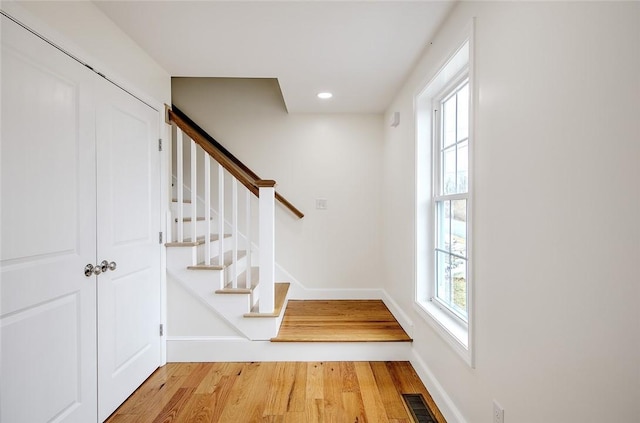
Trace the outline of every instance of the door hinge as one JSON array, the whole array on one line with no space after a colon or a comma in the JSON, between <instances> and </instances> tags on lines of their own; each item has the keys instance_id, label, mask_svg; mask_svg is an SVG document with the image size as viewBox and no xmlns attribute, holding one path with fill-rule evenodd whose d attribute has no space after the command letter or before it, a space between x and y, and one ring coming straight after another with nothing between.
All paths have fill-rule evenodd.
<instances>
[{"instance_id":1,"label":"door hinge","mask_svg":"<svg viewBox=\"0 0 640 423\"><path fill-rule=\"evenodd\" d=\"M159 329L159 335L162 336L164 335L164 325L162 324L160 324Z\"/></svg>"},{"instance_id":2,"label":"door hinge","mask_svg":"<svg viewBox=\"0 0 640 423\"><path fill-rule=\"evenodd\" d=\"M158 141L158 145L159 151L163 151L162 146L162 140L161 137Z\"/></svg>"},{"instance_id":3,"label":"door hinge","mask_svg":"<svg viewBox=\"0 0 640 423\"><path fill-rule=\"evenodd\" d=\"M163 240L163 232L159 232L159 244L162 244Z\"/></svg>"}]
</instances>

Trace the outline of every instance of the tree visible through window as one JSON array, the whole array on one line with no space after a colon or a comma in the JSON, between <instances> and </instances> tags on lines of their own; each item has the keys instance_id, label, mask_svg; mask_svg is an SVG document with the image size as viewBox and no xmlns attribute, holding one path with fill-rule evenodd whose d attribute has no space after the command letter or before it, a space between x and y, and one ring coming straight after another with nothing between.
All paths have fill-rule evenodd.
<instances>
[{"instance_id":1,"label":"tree visible through window","mask_svg":"<svg viewBox=\"0 0 640 423\"><path fill-rule=\"evenodd\" d=\"M434 194L433 203L435 207L435 300L443 305L456 316L467 323L468 317L468 304L467 275L468 264L467 247L468 230L467 219L468 208L469 114L469 81L465 79L446 92L435 104L434 159Z\"/></svg>"}]
</instances>

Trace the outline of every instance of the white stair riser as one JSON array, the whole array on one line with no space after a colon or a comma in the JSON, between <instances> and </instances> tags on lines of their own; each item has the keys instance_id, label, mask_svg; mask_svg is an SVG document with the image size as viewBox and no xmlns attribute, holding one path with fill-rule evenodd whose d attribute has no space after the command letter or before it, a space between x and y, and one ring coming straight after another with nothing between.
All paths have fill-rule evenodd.
<instances>
[{"instance_id":1,"label":"white stair riser","mask_svg":"<svg viewBox=\"0 0 640 423\"><path fill-rule=\"evenodd\" d=\"M173 269L181 269L197 264L197 251L195 247L166 247L167 260L166 258L167 267Z\"/></svg>"},{"instance_id":2,"label":"white stair riser","mask_svg":"<svg viewBox=\"0 0 640 423\"><path fill-rule=\"evenodd\" d=\"M205 248L203 244L198 246L194 246L188 247L184 246L178 247L167 247L167 265L176 268L192 266L206 262L205 257ZM219 255L219 242L212 242L211 249L210 259Z\"/></svg>"},{"instance_id":3,"label":"white stair riser","mask_svg":"<svg viewBox=\"0 0 640 423\"><path fill-rule=\"evenodd\" d=\"M238 259L235 265L231 265L225 268L225 279L226 283L230 283L234 277L239 275L246 270L248 261L246 256Z\"/></svg>"},{"instance_id":4,"label":"white stair riser","mask_svg":"<svg viewBox=\"0 0 640 423\"><path fill-rule=\"evenodd\" d=\"M205 249L203 245L188 247L167 247L167 267L177 270L191 266L197 265L205 262L204 257ZM246 255L239 258L236 264L227 266L224 270L224 279L226 283L230 283L234 276L238 276L245 271L249 263L249 257ZM217 257L218 253L219 243L215 242L211 244L212 250L212 258ZM216 270L207 270L207 272L213 272ZM214 259L214 264L216 264Z\"/></svg>"},{"instance_id":5,"label":"white stair riser","mask_svg":"<svg viewBox=\"0 0 640 423\"><path fill-rule=\"evenodd\" d=\"M183 203L183 217L191 217L192 203ZM203 217L205 209L204 205L199 201L196 206L196 212L197 216ZM178 202L172 202L170 208L173 217L178 217ZM211 212L211 216L217 224L217 212L212 209Z\"/></svg>"},{"instance_id":6,"label":"white stair riser","mask_svg":"<svg viewBox=\"0 0 640 423\"><path fill-rule=\"evenodd\" d=\"M183 232L183 239L192 238L192 222L182 222ZM202 220L198 220L196 223L196 237L200 236L204 236L206 232L206 221ZM178 223L175 216L173 216L172 225L172 232L174 240L172 241L178 241ZM210 229L212 234L217 234L217 225L215 221L211 219L211 225Z\"/></svg>"},{"instance_id":7,"label":"white stair riser","mask_svg":"<svg viewBox=\"0 0 640 423\"><path fill-rule=\"evenodd\" d=\"M206 248L204 244L193 247L196 251L197 263L206 263L207 261L205 255ZM209 259L219 256L220 252L220 241L216 241L211 243L211 250L210 254ZM228 247L222 250L224 251L228 251ZM223 247L227 247L224 244Z\"/></svg>"}]
</instances>

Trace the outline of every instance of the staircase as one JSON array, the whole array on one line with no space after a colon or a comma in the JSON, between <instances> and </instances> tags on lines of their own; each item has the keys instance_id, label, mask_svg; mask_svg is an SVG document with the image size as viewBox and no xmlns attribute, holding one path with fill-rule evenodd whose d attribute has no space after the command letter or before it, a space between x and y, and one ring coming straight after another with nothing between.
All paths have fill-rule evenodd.
<instances>
[{"instance_id":1,"label":"staircase","mask_svg":"<svg viewBox=\"0 0 640 423\"><path fill-rule=\"evenodd\" d=\"M275 191L275 181L261 179L178 110L167 109L167 122L172 126L171 159L172 167L172 201L170 210L171 230L167 237L167 272L190 293L198 298L249 340L268 340L276 335L282 319L290 283L275 283L274 224L276 199L300 217L304 216Z\"/></svg>"}]
</instances>

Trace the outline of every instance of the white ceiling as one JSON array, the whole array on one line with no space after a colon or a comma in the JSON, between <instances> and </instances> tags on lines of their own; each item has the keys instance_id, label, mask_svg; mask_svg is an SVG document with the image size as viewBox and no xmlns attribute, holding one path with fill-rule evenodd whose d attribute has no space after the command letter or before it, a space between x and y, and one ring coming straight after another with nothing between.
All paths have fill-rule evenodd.
<instances>
[{"instance_id":1,"label":"white ceiling","mask_svg":"<svg viewBox=\"0 0 640 423\"><path fill-rule=\"evenodd\" d=\"M405 78L454 4L454 1L253 1L174 1L95 1L96 5L173 76L278 78L287 108L291 112L384 112ZM318 100L316 93L329 90L335 96L329 100Z\"/></svg>"}]
</instances>

